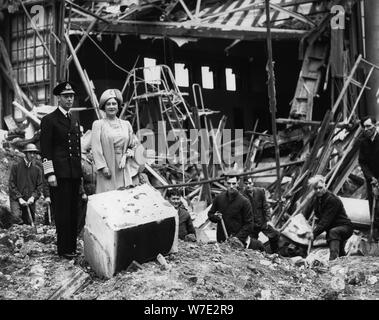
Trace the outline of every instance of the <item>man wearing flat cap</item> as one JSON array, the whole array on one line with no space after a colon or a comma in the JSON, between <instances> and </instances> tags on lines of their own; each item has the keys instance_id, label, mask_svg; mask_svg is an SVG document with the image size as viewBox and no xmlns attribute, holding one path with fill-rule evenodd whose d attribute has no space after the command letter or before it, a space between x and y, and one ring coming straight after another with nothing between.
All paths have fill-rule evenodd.
<instances>
[{"instance_id":1,"label":"man wearing flat cap","mask_svg":"<svg viewBox=\"0 0 379 320\"><path fill-rule=\"evenodd\" d=\"M80 126L78 120L71 116L70 111L73 105L75 92L74 87L71 83L66 81L59 84L53 89L53 94L58 97L58 106L56 110L42 118L41 123L41 134L40 138L41 154L43 165L43 169L49 185L57 233L57 247L58 255L68 259L73 259L76 255L79 190L82 176L80 134Z\"/></svg>"}]
</instances>

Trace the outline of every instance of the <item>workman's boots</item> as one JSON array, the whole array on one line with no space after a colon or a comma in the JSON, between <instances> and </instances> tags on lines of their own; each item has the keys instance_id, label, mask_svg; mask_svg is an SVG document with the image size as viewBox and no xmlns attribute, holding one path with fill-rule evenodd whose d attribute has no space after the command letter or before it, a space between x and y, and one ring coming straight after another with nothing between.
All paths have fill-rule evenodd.
<instances>
[{"instance_id":1,"label":"workman's boots","mask_svg":"<svg viewBox=\"0 0 379 320\"><path fill-rule=\"evenodd\" d=\"M329 246L330 252L329 261L334 260L339 257L340 249L340 241L338 240L332 240L329 242Z\"/></svg>"},{"instance_id":2,"label":"workman's boots","mask_svg":"<svg viewBox=\"0 0 379 320\"><path fill-rule=\"evenodd\" d=\"M339 257L346 256L345 247L347 241L340 241Z\"/></svg>"},{"instance_id":3,"label":"workman's boots","mask_svg":"<svg viewBox=\"0 0 379 320\"><path fill-rule=\"evenodd\" d=\"M275 237L273 238L269 238L270 247L271 249L271 253L276 253L280 250L279 249L278 243L279 237Z\"/></svg>"}]
</instances>

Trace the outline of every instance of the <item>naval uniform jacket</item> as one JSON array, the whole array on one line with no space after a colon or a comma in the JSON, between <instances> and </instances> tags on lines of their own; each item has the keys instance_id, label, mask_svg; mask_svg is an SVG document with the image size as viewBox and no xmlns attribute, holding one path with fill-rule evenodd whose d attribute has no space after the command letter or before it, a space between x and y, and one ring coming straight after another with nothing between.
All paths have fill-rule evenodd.
<instances>
[{"instance_id":1,"label":"naval uniform jacket","mask_svg":"<svg viewBox=\"0 0 379 320\"><path fill-rule=\"evenodd\" d=\"M69 179L80 179L82 176L81 157L80 134L80 128L78 120L71 114L71 119L67 118L58 108L56 110L42 118L41 123L41 136L40 138L41 154L43 161L44 174L47 176L54 174L58 179L62 178Z\"/></svg>"}]
</instances>

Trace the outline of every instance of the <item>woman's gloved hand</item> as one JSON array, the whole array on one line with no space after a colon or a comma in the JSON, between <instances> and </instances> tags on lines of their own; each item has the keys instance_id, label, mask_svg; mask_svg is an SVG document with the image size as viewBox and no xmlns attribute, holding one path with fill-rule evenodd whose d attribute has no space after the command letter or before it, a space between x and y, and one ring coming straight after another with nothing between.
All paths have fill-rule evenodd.
<instances>
[{"instance_id":1,"label":"woman's gloved hand","mask_svg":"<svg viewBox=\"0 0 379 320\"><path fill-rule=\"evenodd\" d=\"M108 167L105 167L101 169L103 175L108 179L112 178L111 177L111 173Z\"/></svg>"}]
</instances>

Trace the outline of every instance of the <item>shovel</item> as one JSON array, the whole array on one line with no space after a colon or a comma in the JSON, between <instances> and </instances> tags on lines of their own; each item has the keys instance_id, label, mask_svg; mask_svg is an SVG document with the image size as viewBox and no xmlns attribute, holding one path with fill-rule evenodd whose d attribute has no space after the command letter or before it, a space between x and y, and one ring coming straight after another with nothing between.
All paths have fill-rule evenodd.
<instances>
[{"instance_id":1,"label":"shovel","mask_svg":"<svg viewBox=\"0 0 379 320\"><path fill-rule=\"evenodd\" d=\"M220 220L222 227L225 237L225 241L226 240L228 239L228 235L225 225L224 221L222 217L220 217Z\"/></svg>"},{"instance_id":2,"label":"shovel","mask_svg":"<svg viewBox=\"0 0 379 320\"><path fill-rule=\"evenodd\" d=\"M51 208L49 203L46 203L48 218L48 224L51 225Z\"/></svg>"},{"instance_id":3,"label":"shovel","mask_svg":"<svg viewBox=\"0 0 379 320\"><path fill-rule=\"evenodd\" d=\"M313 240L310 239L308 244L307 255L307 257L310 253L312 246ZM315 222L315 217L313 213L311 218L312 220L312 227L311 225L312 233L314 228Z\"/></svg>"},{"instance_id":4,"label":"shovel","mask_svg":"<svg viewBox=\"0 0 379 320\"><path fill-rule=\"evenodd\" d=\"M374 236L373 238L374 228L374 222L376 207L376 203L379 197L379 192L378 185L376 184L374 184L372 190L373 188L373 199L371 216L370 223L370 232L369 239L370 243L374 242Z\"/></svg>"},{"instance_id":5,"label":"shovel","mask_svg":"<svg viewBox=\"0 0 379 320\"><path fill-rule=\"evenodd\" d=\"M37 230L37 229L33 221L29 205L27 205L26 208L27 208L28 218L31 223L31 225L35 230L36 232Z\"/></svg>"}]
</instances>

